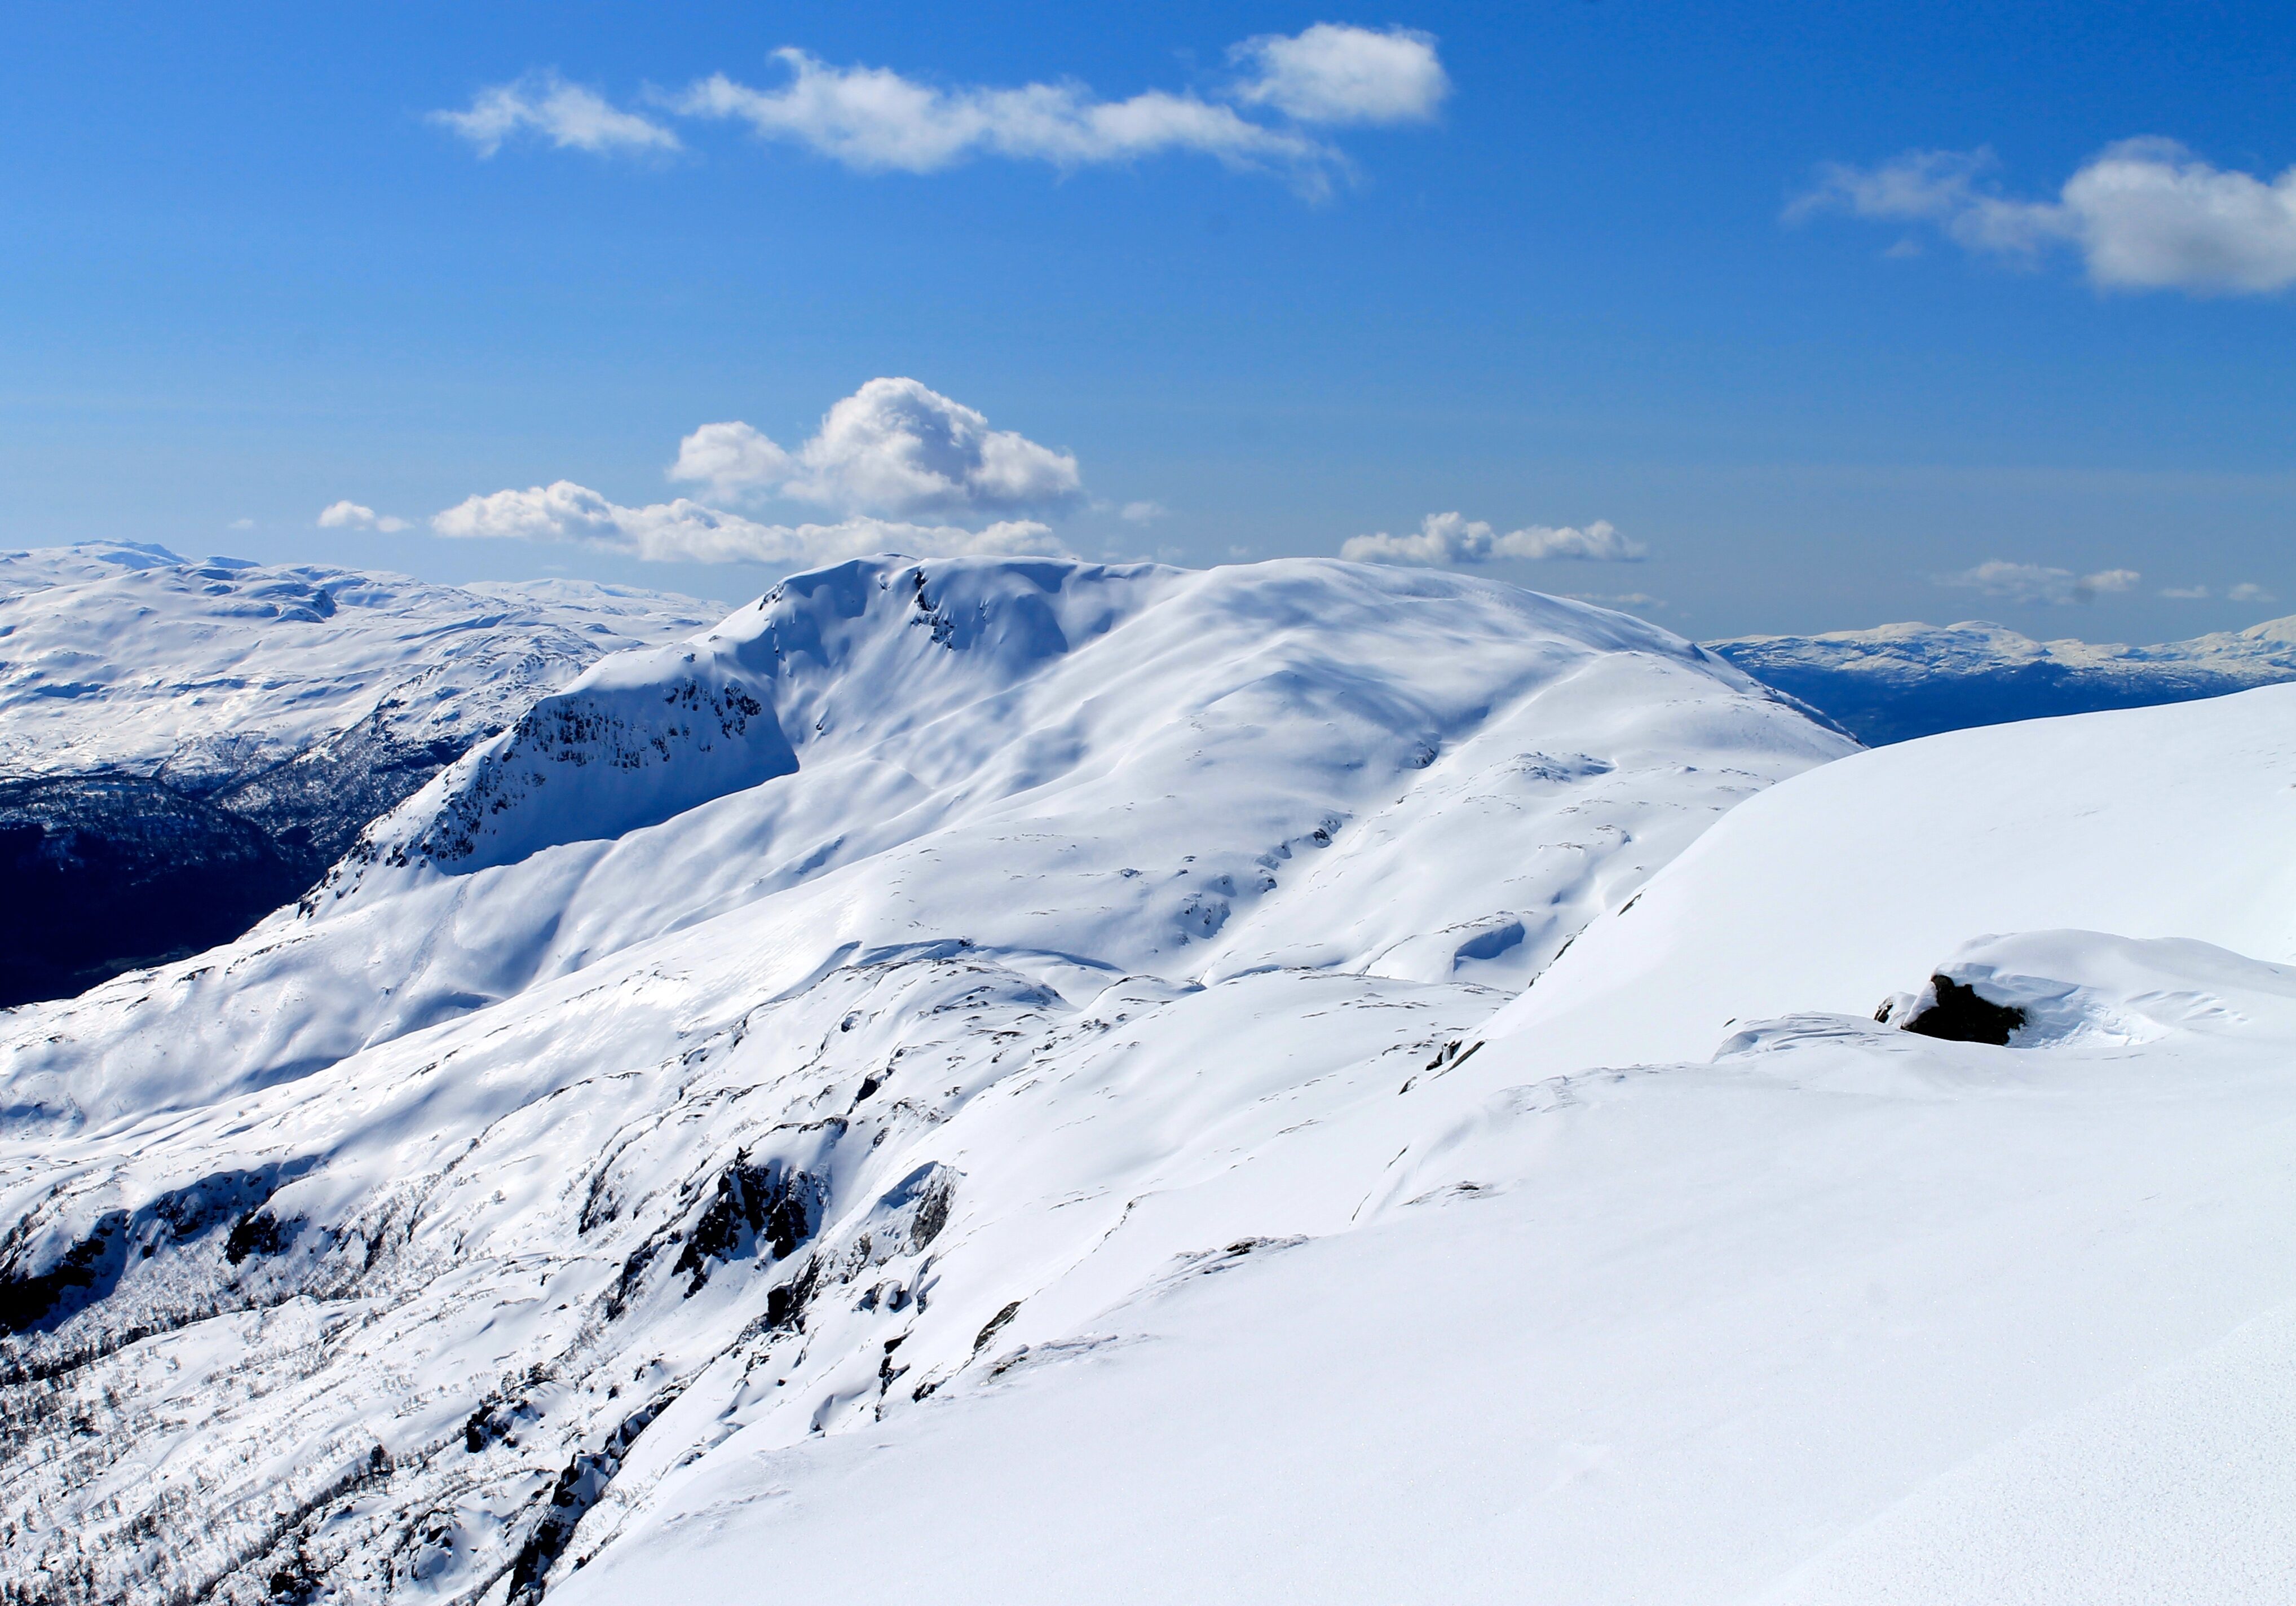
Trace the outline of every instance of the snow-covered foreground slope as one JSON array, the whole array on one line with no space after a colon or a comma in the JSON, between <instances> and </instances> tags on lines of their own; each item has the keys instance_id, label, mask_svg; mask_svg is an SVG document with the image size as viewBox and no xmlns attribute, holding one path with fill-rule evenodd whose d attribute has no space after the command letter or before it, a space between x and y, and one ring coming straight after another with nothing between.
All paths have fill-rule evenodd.
<instances>
[{"instance_id":1,"label":"snow-covered foreground slope","mask_svg":"<svg viewBox=\"0 0 2296 1606\"><path fill-rule=\"evenodd\" d=\"M1121 1314L1200 1276L1283 1263L1289 1245L1400 1218L1391 1159L1445 1108L1397 1089L1446 1086L1478 1023L1729 807L1848 747L1690 644L1622 616L1457 577L1303 561L1197 572L1032 561L886 560L807 574L682 645L604 661L378 822L311 899L224 949L6 1018L0 1311L9 1326L0 1553L24 1598L531 1598L586 1575L722 1458L930 1422L1060 1356L1097 1356Z\"/></svg>"},{"instance_id":2,"label":"snow-covered foreground slope","mask_svg":"<svg viewBox=\"0 0 2296 1606\"><path fill-rule=\"evenodd\" d=\"M2296 858L2284 848L2296 827L2296 688L2272 687L2198 703L1980 729L1857 754L1760 799L1703 839L1630 905L1591 926L1560 966L1491 1024L1561 1065L1702 1058L1735 1022L1812 1009L1871 1016L1893 991L1920 983L1923 967L1977 935L2071 926L2140 938L2191 937L2272 961L2296 961Z\"/></svg>"},{"instance_id":3,"label":"snow-covered foreground slope","mask_svg":"<svg viewBox=\"0 0 2296 1606\"><path fill-rule=\"evenodd\" d=\"M2074 640L2039 642L1997 624L1972 620L1944 627L1912 623L1804 636L1755 636L1708 643L1707 647L1758 678L1817 708L1860 741L1876 746L1949 730L2054 716L2181 701L2296 680L2296 619L2281 619L2243 629L2147 647L2097 644Z\"/></svg>"},{"instance_id":4,"label":"snow-covered foreground slope","mask_svg":"<svg viewBox=\"0 0 2296 1606\"><path fill-rule=\"evenodd\" d=\"M155 546L86 545L0 555L0 897L14 917L0 933L0 1005L76 992L124 969L235 937L270 910L299 896L364 827L476 741L505 727L537 698L611 651L676 639L709 621L690 600L569 581L455 588L318 566L265 567L227 558L189 561Z\"/></svg>"},{"instance_id":5,"label":"snow-covered foreground slope","mask_svg":"<svg viewBox=\"0 0 2296 1606\"><path fill-rule=\"evenodd\" d=\"M2296 688L1942 737L1814 770L1738 809L1477 1034L1481 1047L1317 1110L1315 1126L1184 1192L1137 1195L1126 1223L1186 1212L1161 1271L1087 1310L1016 1277L1019 1307L929 1405L797 1443L767 1420L669 1474L614 1541L555 1593L568 1602L734 1602L753 1591L856 1601L922 1576L949 1602L2280 1602L2296 1590L2296 943L2284 877L2296 795ZM1931 1039L1873 1020L1881 993L1927 989L1931 973L2026 1013L2007 1045Z\"/></svg>"}]
</instances>

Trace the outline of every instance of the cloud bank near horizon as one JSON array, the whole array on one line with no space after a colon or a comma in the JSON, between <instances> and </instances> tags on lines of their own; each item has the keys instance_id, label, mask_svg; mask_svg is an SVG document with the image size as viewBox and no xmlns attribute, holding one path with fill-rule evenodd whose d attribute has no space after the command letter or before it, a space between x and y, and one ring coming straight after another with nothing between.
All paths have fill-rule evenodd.
<instances>
[{"instance_id":1,"label":"cloud bank near horizon","mask_svg":"<svg viewBox=\"0 0 2296 1606\"><path fill-rule=\"evenodd\" d=\"M627 506L570 479L471 496L430 519L432 531L454 538L570 542L655 561L747 562L803 568L883 551L914 556L1064 554L1068 550L1047 524L1021 514L1073 504L1083 493L1077 460L1012 431L993 430L985 416L912 379L874 378L830 408L817 433L791 453L741 420L705 424L684 438L668 475L674 481L700 484L718 499L742 503L775 496L822 504L844 515L832 522L771 522L685 497ZM931 516L972 522L919 522Z\"/></svg>"},{"instance_id":2,"label":"cloud bank near horizon","mask_svg":"<svg viewBox=\"0 0 2296 1606\"><path fill-rule=\"evenodd\" d=\"M1487 522L1467 520L1457 511L1425 515L1418 530L1398 537L1383 531L1351 537L1343 544L1341 555L1348 561L1418 565L1475 565L1509 559L1536 561L1571 559L1607 562L1639 561L1649 554L1645 545L1623 536L1605 520L1595 520L1583 528L1532 526L1501 534Z\"/></svg>"},{"instance_id":3,"label":"cloud bank near horizon","mask_svg":"<svg viewBox=\"0 0 2296 1606\"><path fill-rule=\"evenodd\" d=\"M1987 596L2021 603L2045 602L2061 604L2095 602L2100 595L2135 593L2143 579L2140 572L2126 568L2112 568L2081 576L2065 569L1994 559L1952 575L1938 577L1938 585L1975 590Z\"/></svg>"}]
</instances>

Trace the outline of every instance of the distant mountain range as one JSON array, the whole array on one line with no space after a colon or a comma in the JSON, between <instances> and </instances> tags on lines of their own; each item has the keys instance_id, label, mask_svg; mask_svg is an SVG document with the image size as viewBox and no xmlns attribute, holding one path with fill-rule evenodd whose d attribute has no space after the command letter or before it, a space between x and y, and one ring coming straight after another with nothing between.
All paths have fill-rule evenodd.
<instances>
[{"instance_id":1,"label":"distant mountain range","mask_svg":"<svg viewBox=\"0 0 2296 1606\"><path fill-rule=\"evenodd\" d=\"M0 554L0 1006L77 992L130 967L225 942L309 886L369 822L410 794L446 764L609 652L673 640L705 624L717 610L685 599L582 582L551 581L456 587L322 566L269 567L232 559L186 560L160 546L94 544Z\"/></svg>"},{"instance_id":2,"label":"distant mountain range","mask_svg":"<svg viewBox=\"0 0 2296 1606\"><path fill-rule=\"evenodd\" d=\"M1994 623L1972 620L1940 627L1915 622L1809 635L1748 636L1706 643L1707 648L1766 684L1816 709L1863 743L1874 747L1951 730L2033 718L2189 701L2296 679L2296 615L2243 629L2154 646L2100 645L2074 640L2039 642Z\"/></svg>"}]
</instances>

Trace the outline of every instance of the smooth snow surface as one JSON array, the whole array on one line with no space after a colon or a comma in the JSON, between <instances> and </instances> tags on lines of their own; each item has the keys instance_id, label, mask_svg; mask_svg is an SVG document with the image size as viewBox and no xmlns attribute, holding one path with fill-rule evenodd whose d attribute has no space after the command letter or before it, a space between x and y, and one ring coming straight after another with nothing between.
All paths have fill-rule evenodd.
<instances>
[{"instance_id":1,"label":"smooth snow surface","mask_svg":"<svg viewBox=\"0 0 2296 1606\"><path fill-rule=\"evenodd\" d=\"M1555 969L1489 1025L1558 1067L1704 1058L1736 1023L1813 1009L1870 1016L1897 990L1919 987L1931 965L1970 938L2068 926L2144 938L2193 938L2274 962L2296 962L2296 687L2271 687L2202 702L1972 730L1857 754L1761 798L1717 827L1630 904L1592 925Z\"/></svg>"}]
</instances>

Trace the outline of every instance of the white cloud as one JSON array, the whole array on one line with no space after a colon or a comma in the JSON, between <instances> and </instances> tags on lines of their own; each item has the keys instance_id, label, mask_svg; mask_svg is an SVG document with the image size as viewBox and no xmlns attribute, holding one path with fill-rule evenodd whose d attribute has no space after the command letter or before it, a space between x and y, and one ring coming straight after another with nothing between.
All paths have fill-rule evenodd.
<instances>
[{"instance_id":1,"label":"white cloud","mask_svg":"<svg viewBox=\"0 0 2296 1606\"><path fill-rule=\"evenodd\" d=\"M378 514L371 508L353 503L346 499L332 504L321 511L316 520L318 527L331 529L364 529L389 532L401 531L408 528L406 520L394 517Z\"/></svg>"},{"instance_id":2,"label":"white cloud","mask_svg":"<svg viewBox=\"0 0 2296 1606\"><path fill-rule=\"evenodd\" d=\"M1323 193L1338 153L1305 135L1250 121L1229 107L1186 94L1151 89L1122 101L1097 101L1079 84L1032 84L1015 88L938 88L880 68L832 66L796 48L774 53L791 76L780 88L758 90L718 73L696 84L672 104L688 116L739 119L762 138L791 140L854 168L930 173L980 154L1039 160L1067 169L1177 151L1210 155L1232 167L1285 171L1308 193Z\"/></svg>"},{"instance_id":3,"label":"white cloud","mask_svg":"<svg viewBox=\"0 0 2296 1606\"><path fill-rule=\"evenodd\" d=\"M492 157L508 138L529 131L561 149L572 148L594 153L667 152L681 148L673 131L640 115L616 108L591 89L565 82L555 71L531 72L514 81L481 89L465 111L439 111L429 114L429 120L452 130L474 146L481 157Z\"/></svg>"},{"instance_id":4,"label":"white cloud","mask_svg":"<svg viewBox=\"0 0 2296 1606\"><path fill-rule=\"evenodd\" d=\"M706 423L681 440L677 457L668 472L672 481L706 484L714 495L736 497L776 488L793 476L797 466L789 454L762 433L742 421Z\"/></svg>"},{"instance_id":5,"label":"white cloud","mask_svg":"<svg viewBox=\"0 0 2296 1606\"><path fill-rule=\"evenodd\" d=\"M562 479L550 485L473 496L436 515L430 522L436 532L446 537L580 543L652 561L713 562L742 561L800 568L883 551L925 557L972 553L1060 553L1065 550L1046 525L1026 520L1004 520L979 530L853 517L833 524L775 525L758 522L684 499L639 507L619 506L589 488Z\"/></svg>"},{"instance_id":6,"label":"white cloud","mask_svg":"<svg viewBox=\"0 0 2296 1606\"><path fill-rule=\"evenodd\" d=\"M1245 103L1268 105L1301 122L1331 124L1417 122L1432 118L1451 87L1430 35L1398 27L1382 31L1341 24L1317 23L1294 37L1263 36L1233 47L1230 59L1253 67L1254 76L1237 86L1234 98Z\"/></svg>"},{"instance_id":7,"label":"white cloud","mask_svg":"<svg viewBox=\"0 0 2296 1606\"><path fill-rule=\"evenodd\" d=\"M718 72L657 102L676 115L743 122L761 138L793 143L858 170L931 173L980 156L1041 161L1066 170L1179 152L1209 156L1233 168L1282 174L1307 196L1320 199L1349 166L1339 150L1305 130L1315 126L1398 124L1431 119L1451 88L1431 35L1319 22L1293 36L1262 36L1229 52L1242 76L1205 94L1151 88L1120 100L1103 100L1073 80L1006 87L931 85L884 68L833 65L794 46L772 53L786 79L761 89ZM675 151L680 143L669 128L545 70L480 91L468 109L430 114L488 157L521 133L594 152Z\"/></svg>"},{"instance_id":8,"label":"white cloud","mask_svg":"<svg viewBox=\"0 0 2296 1606\"><path fill-rule=\"evenodd\" d=\"M2160 594L2163 598L2177 600L2204 600L2211 594L2209 589L2205 585L2194 586L2164 588Z\"/></svg>"},{"instance_id":9,"label":"white cloud","mask_svg":"<svg viewBox=\"0 0 2296 1606\"><path fill-rule=\"evenodd\" d=\"M1078 461L1013 431L992 430L984 415L909 378L874 378L830 408L816 435L791 455L744 422L707 424L684 439L669 476L677 481L707 483L719 496L738 496L775 491L850 512L901 517L922 513L999 515L1062 504L1081 494Z\"/></svg>"},{"instance_id":10,"label":"white cloud","mask_svg":"<svg viewBox=\"0 0 2296 1606\"><path fill-rule=\"evenodd\" d=\"M237 531L252 530L256 526L255 520L242 517L231 521L226 528Z\"/></svg>"},{"instance_id":11,"label":"white cloud","mask_svg":"<svg viewBox=\"0 0 2296 1606\"><path fill-rule=\"evenodd\" d=\"M1168 516L1169 511L1153 500L1136 500L1124 504L1119 511L1118 517L1128 522L1144 525Z\"/></svg>"},{"instance_id":12,"label":"white cloud","mask_svg":"<svg viewBox=\"0 0 2296 1606\"><path fill-rule=\"evenodd\" d=\"M1603 561L1639 561L1648 552L1644 545L1621 536L1608 521L1596 520L1583 528L1532 526L1499 535L1487 522L1468 520L1456 512L1426 515L1418 532L1398 537L1383 532L1349 538L1340 554L1348 561L1428 564L1477 564L1502 559L1539 560L1570 558Z\"/></svg>"},{"instance_id":13,"label":"white cloud","mask_svg":"<svg viewBox=\"0 0 2296 1606\"><path fill-rule=\"evenodd\" d=\"M1990 152L1912 152L1872 169L1832 163L1821 168L1819 186L1788 207L1789 219L1831 209L1877 219L1931 223L1968 250L2031 259L2049 245L2068 245L2080 252L2090 277L2100 288L2174 289L2194 293L2265 293L2296 283L2296 166L2269 180L2212 167L2171 140L2143 137L2111 145L2068 178L2055 201L2021 201L1980 186L1980 176L1995 163Z\"/></svg>"},{"instance_id":14,"label":"white cloud","mask_svg":"<svg viewBox=\"0 0 2296 1606\"><path fill-rule=\"evenodd\" d=\"M2271 602L2276 601L2275 595L2261 586L2251 582L2241 582L2230 587L2226 594L2228 600L2237 602Z\"/></svg>"},{"instance_id":15,"label":"white cloud","mask_svg":"<svg viewBox=\"0 0 2296 1606\"><path fill-rule=\"evenodd\" d=\"M1938 584L1977 590L1989 596L2022 603L2047 602L2059 604L2093 602L2099 594L2132 593L2143 578L2134 569L2117 568L2080 576L2064 569L1992 560L1955 575L1938 578Z\"/></svg>"}]
</instances>

